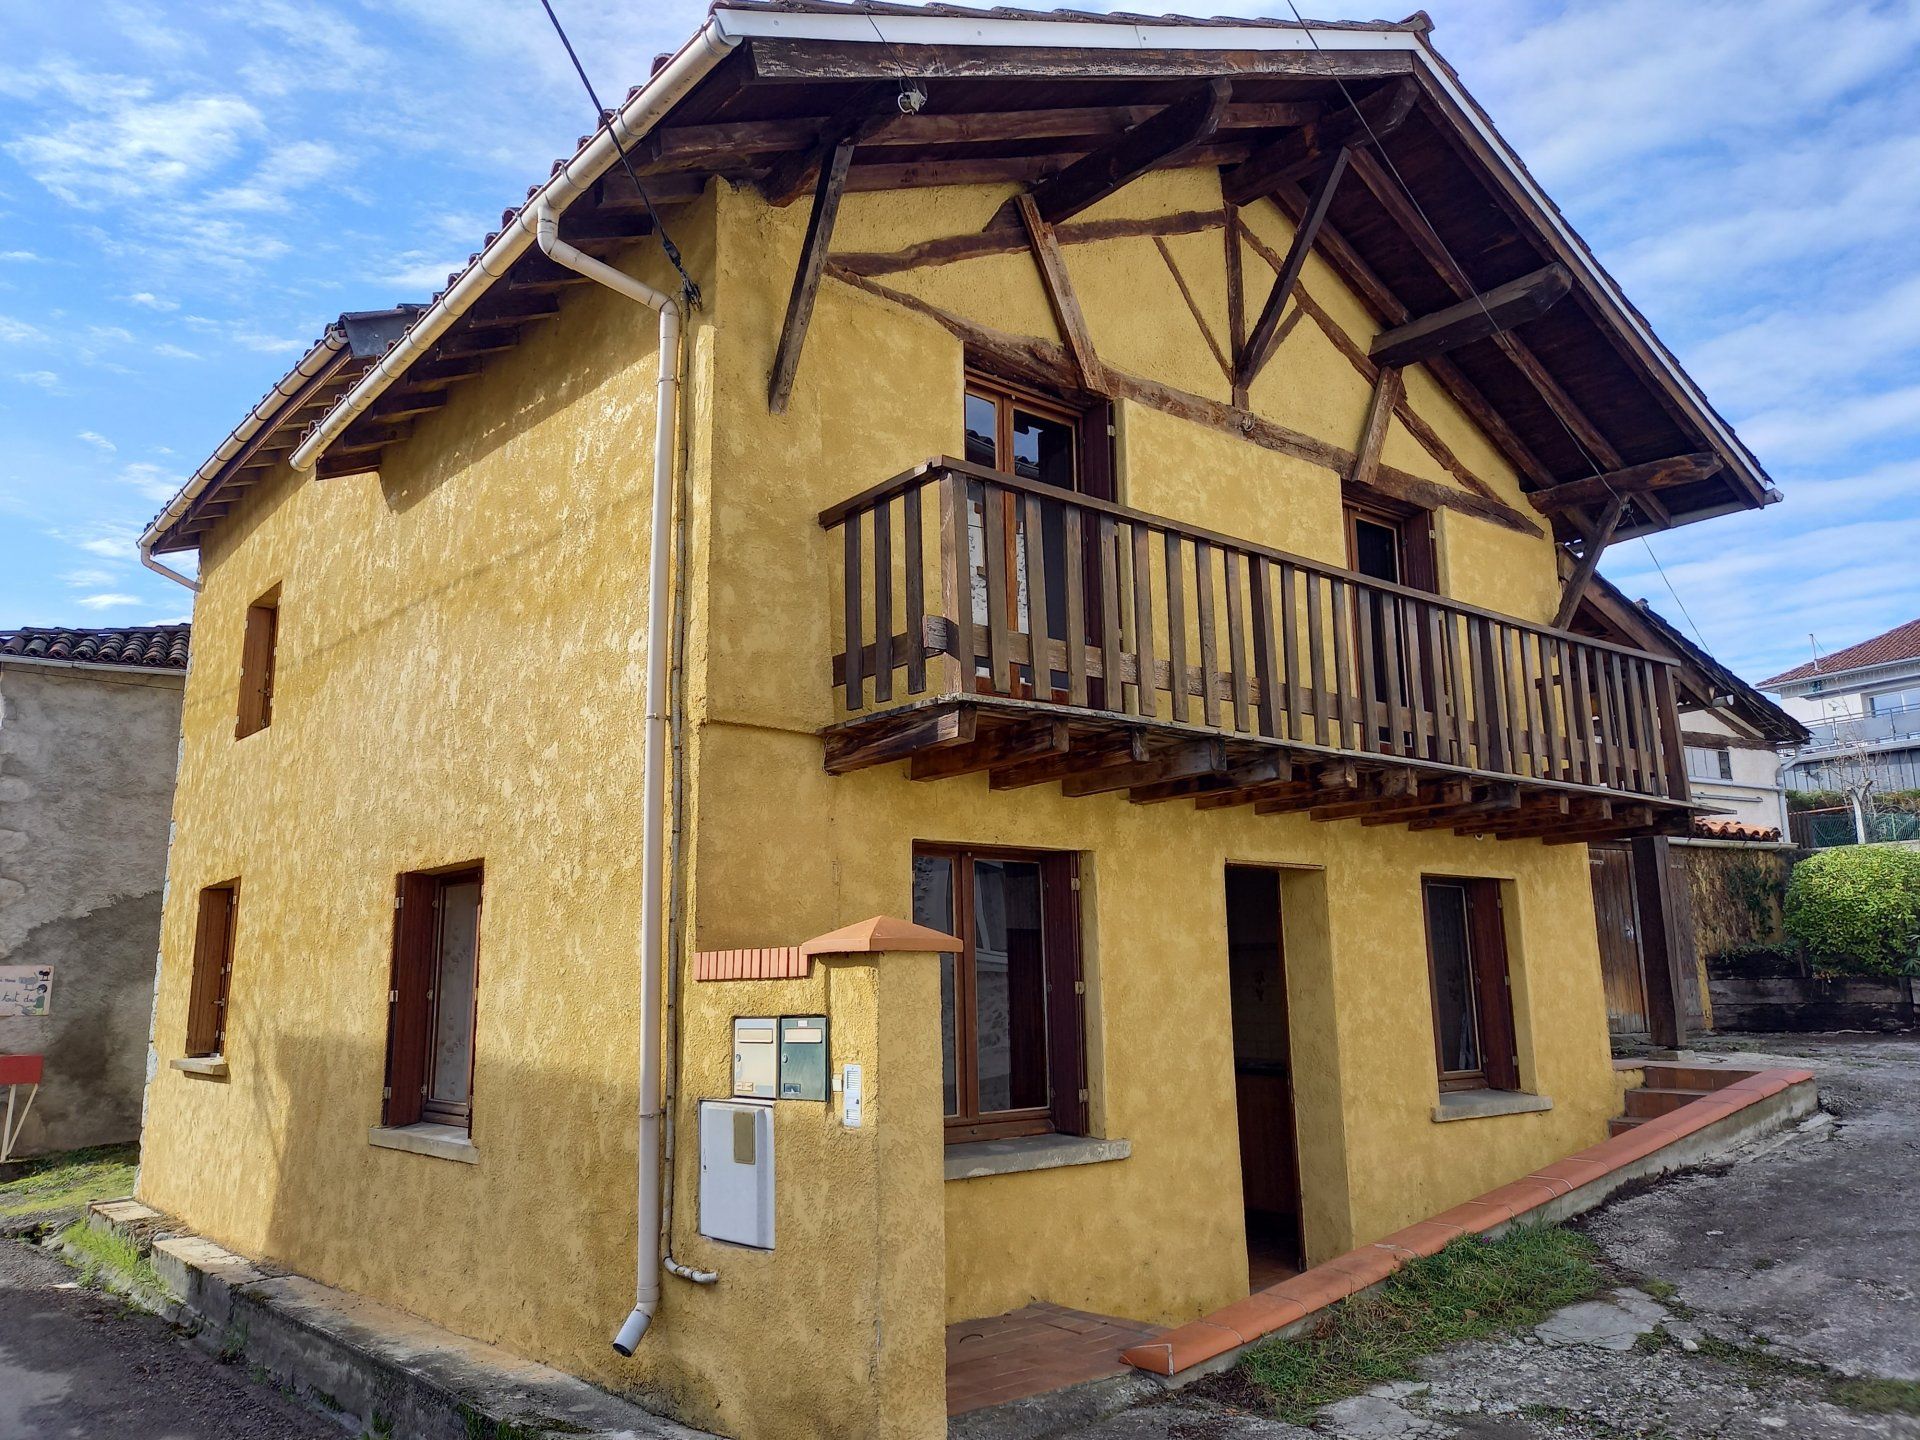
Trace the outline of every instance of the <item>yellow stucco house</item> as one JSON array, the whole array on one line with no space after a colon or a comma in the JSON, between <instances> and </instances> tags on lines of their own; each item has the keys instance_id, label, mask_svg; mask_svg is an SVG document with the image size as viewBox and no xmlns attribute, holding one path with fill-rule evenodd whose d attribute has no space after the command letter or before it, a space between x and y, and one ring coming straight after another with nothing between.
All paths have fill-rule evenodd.
<instances>
[{"instance_id":1,"label":"yellow stucco house","mask_svg":"<svg viewBox=\"0 0 1920 1440\"><path fill-rule=\"evenodd\" d=\"M701 1427L751 1437L941 1433L944 1326L1044 1303L1148 1326L1181 1322L1600 1139L1617 1108L1584 841L1674 834L1691 818L1669 663L1572 623L1608 540L1769 503L1771 483L1552 206L1430 45L1426 24L1139 21L749 0L726 4L541 185L430 305L344 316L240 424L145 535L146 556L200 555L139 1197L220 1243L638 1395Z\"/></svg>"}]
</instances>

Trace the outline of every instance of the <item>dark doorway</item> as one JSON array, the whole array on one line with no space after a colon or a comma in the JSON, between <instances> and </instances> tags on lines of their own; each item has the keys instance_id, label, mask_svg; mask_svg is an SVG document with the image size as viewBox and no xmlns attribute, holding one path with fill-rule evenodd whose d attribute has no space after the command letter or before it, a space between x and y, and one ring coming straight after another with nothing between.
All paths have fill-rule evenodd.
<instances>
[{"instance_id":1,"label":"dark doorway","mask_svg":"<svg viewBox=\"0 0 1920 1440\"><path fill-rule=\"evenodd\" d=\"M1303 1268L1299 1171L1297 1158L1279 872L1270 868L1231 865L1225 870L1232 1029L1239 1139L1252 1288L1261 1289Z\"/></svg>"}]
</instances>

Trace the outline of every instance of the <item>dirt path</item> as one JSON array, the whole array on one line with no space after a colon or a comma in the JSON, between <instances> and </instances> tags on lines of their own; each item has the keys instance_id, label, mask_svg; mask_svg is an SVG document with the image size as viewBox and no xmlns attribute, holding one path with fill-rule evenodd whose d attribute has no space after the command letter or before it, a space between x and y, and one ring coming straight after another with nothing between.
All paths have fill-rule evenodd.
<instances>
[{"instance_id":1,"label":"dirt path","mask_svg":"<svg viewBox=\"0 0 1920 1440\"><path fill-rule=\"evenodd\" d=\"M111 1436L118 1440L340 1440L346 1431L193 1345L156 1317L129 1308L117 1296L76 1286L74 1271L46 1252L20 1241L0 1240L0 1436L10 1440L64 1440Z\"/></svg>"},{"instance_id":2,"label":"dirt path","mask_svg":"<svg viewBox=\"0 0 1920 1440\"><path fill-rule=\"evenodd\" d=\"M1610 1294L1566 1309L1525 1335L1455 1347L1427 1358L1416 1377L1321 1410L1309 1431L1178 1394L1132 1409L1077 1433L1076 1440L1582 1440L1750 1440L1771 1435L1807 1440L1862 1436L1920 1437L1920 1415L1899 1412L1920 1399L1920 1186L1920 1037L1774 1036L1705 1042L1701 1050L1754 1052L1756 1060L1812 1067L1830 1111L1723 1162L1622 1197L1583 1222L1619 1282Z\"/></svg>"}]
</instances>

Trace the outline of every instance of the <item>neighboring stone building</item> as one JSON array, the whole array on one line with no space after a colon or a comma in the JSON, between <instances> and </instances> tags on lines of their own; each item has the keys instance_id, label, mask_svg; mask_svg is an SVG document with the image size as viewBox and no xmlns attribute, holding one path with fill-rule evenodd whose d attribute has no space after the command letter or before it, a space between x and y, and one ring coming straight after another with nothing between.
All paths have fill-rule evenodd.
<instances>
[{"instance_id":1,"label":"neighboring stone building","mask_svg":"<svg viewBox=\"0 0 1920 1440\"><path fill-rule=\"evenodd\" d=\"M45 1077L16 1149L28 1154L132 1140L138 1136L190 627L179 625L103 630L29 629L0 631L0 983L52 971L44 1006L17 998L28 986L0 985L0 1054L43 1054Z\"/></svg>"}]
</instances>

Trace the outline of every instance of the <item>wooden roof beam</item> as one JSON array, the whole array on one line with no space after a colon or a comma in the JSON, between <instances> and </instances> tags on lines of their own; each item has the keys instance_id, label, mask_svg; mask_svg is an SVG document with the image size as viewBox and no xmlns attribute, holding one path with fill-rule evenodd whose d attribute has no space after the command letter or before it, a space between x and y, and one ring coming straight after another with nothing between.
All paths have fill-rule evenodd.
<instances>
[{"instance_id":1,"label":"wooden roof beam","mask_svg":"<svg viewBox=\"0 0 1920 1440\"><path fill-rule=\"evenodd\" d=\"M769 380L768 407L773 414L784 413L791 395L806 333L809 325L856 142L852 130L857 129L857 122L835 142L824 163L815 169L815 195Z\"/></svg>"},{"instance_id":2,"label":"wooden roof beam","mask_svg":"<svg viewBox=\"0 0 1920 1440\"><path fill-rule=\"evenodd\" d=\"M1281 137L1222 175L1223 192L1228 203L1244 204L1271 192L1282 182L1300 180L1337 151L1371 143L1398 128L1410 115L1418 97L1418 88L1410 76L1293 134Z\"/></svg>"},{"instance_id":3,"label":"wooden roof beam","mask_svg":"<svg viewBox=\"0 0 1920 1440\"><path fill-rule=\"evenodd\" d=\"M1650 491L1707 479L1720 471L1724 463L1721 457L1708 451L1670 457L1551 487L1528 496L1529 504L1546 515L1608 501L1615 496L1629 497L1637 509Z\"/></svg>"},{"instance_id":4,"label":"wooden roof beam","mask_svg":"<svg viewBox=\"0 0 1920 1440\"><path fill-rule=\"evenodd\" d=\"M760 36L744 43L750 83L863 79L1154 79L1207 78L1225 74L1360 79L1406 75L1414 71L1414 58L1407 51L1229 50L1124 49L1103 47L889 44L861 41L829 42Z\"/></svg>"},{"instance_id":5,"label":"wooden roof beam","mask_svg":"<svg viewBox=\"0 0 1920 1440\"><path fill-rule=\"evenodd\" d=\"M769 204L782 208L814 189L818 212L818 177L829 162L839 163L842 173L835 186L835 205L844 183L844 171L851 162L852 150L899 113L891 86L863 85L823 129L818 140L779 159L758 185Z\"/></svg>"},{"instance_id":6,"label":"wooden roof beam","mask_svg":"<svg viewBox=\"0 0 1920 1440\"><path fill-rule=\"evenodd\" d=\"M1344 147L1335 151L1330 164L1319 180L1296 229L1286 257L1241 353L1236 357L1233 381L1235 404L1245 404L1248 390L1271 354L1282 313L1324 223L1334 193L1347 167L1349 153Z\"/></svg>"},{"instance_id":7,"label":"wooden roof beam","mask_svg":"<svg viewBox=\"0 0 1920 1440\"><path fill-rule=\"evenodd\" d=\"M1431 314L1410 321L1377 337L1368 353L1380 365L1406 366L1440 355L1538 317L1568 293L1572 278L1563 266L1553 264Z\"/></svg>"},{"instance_id":8,"label":"wooden roof beam","mask_svg":"<svg viewBox=\"0 0 1920 1440\"><path fill-rule=\"evenodd\" d=\"M1111 195L1142 174L1171 162L1183 153L1212 137L1221 124L1231 93L1231 81L1216 76L1071 165L1051 179L1033 187L1032 198L1039 217L1049 225L1062 223Z\"/></svg>"}]
</instances>

